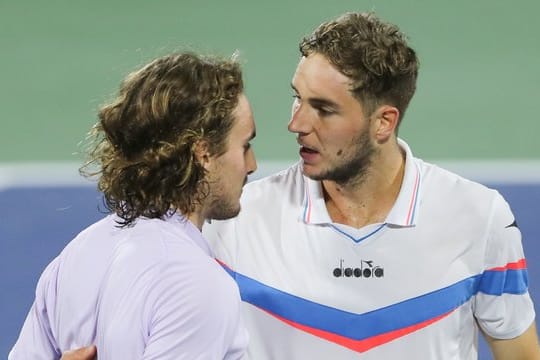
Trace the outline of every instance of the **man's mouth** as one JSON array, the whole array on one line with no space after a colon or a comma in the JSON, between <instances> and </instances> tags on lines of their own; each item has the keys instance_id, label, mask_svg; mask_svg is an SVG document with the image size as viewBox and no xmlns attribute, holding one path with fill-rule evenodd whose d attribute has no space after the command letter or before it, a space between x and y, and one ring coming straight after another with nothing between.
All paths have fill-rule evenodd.
<instances>
[{"instance_id":1,"label":"man's mouth","mask_svg":"<svg viewBox=\"0 0 540 360\"><path fill-rule=\"evenodd\" d=\"M300 148L300 152L305 153L314 154L319 152L315 150L307 147L305 146L301 146Z\"/></svg>"}]
</instances>

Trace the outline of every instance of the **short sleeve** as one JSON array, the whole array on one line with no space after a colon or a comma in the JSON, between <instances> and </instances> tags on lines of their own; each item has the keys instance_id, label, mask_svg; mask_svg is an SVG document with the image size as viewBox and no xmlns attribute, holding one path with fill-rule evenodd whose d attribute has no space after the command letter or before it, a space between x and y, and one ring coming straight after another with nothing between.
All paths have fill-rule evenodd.
<instances>
[{"instance_id":1,"label":"short sleeve","mask_svg":"<svg viewBox=\"0 0 540 360\"><path fill-rule=\"evenodd\" d=\"M192 263L189 267L172 266L166 267L160 275L160 279L149 291L149 303L151 307L148 336L143 360L157 359L163 360L170 359L186 360L207 359L241 359L247 345L247 332L244 328L240 316L240 299L238 290L232 279L213 259L207 259L213 263L200 261Z\"/></svg>"},{"instance_id":2,"label":"short sleeve","mask_svg":"<svg viewBox=\"0 0 540 360\"><path fill-rule=\"evenodd\" d=\"M51 320L54 310L54 305L56 301L56 285L59 263L59 259L57 258L49 264L40 277L36 289L35 299L23 325L22 329L17 340L8 357L9 360L28 359L33 359L37 360L42 359L59 359L61 354L56 343L51 324Z\"/></svg>"},{"instance_id":3,"label":"short sleeve","mask_svg":"<svg viewBox=\"0 0 540 360\"><path fill-rule=\"evenodd\" d=\"M485 257L485 267L479 283L479 290L474 302L475 315L480 326L490 337L501 339L509 339L521 335L531 324L534 320L535 316L534 306L528 292L528 276L525 257L523 251L521 239L521 233L515 218L508 204L500 194L496 193L493 203L490 219L488 223Z\"/></svg>"}]
</instances>

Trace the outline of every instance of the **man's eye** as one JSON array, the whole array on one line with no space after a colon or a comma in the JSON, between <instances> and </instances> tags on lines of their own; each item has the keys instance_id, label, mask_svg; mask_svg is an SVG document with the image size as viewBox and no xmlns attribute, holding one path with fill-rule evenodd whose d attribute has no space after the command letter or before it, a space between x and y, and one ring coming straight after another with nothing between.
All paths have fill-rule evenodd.
<instances>
[{"instance_id":1,"label":"man's eye","mask_svg":"<svg viewBox=\"0 0 540 360\"><path fill-rule=\"evenodd\" d=\"M328 116L334 113L332 110L321 108L317 108L316 110L320 116Z\"/></svg>"}]
</instances>

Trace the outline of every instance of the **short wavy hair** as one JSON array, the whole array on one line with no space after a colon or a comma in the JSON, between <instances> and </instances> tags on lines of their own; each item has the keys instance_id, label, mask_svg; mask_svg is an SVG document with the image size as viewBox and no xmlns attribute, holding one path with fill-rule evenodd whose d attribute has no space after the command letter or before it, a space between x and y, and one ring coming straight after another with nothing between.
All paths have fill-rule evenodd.
<instances>
[{"instance_id":1,"label":"short wavy hair","mask_svg":"<svg viewBox=\"0 0 540 360\"><path fill-rule=\"evenodd\" d=\"M195 146L201 141L205 142L211 155L219 156L226 151L226 141L234 122L232 113L237 106L239 97L243 90L243 82L240 66L234 58L229 60L199 56L192 53L180 53L159 58L127 76L121 85L117 97L110 103L101 108L98 115L99 120L90 132L89 160L79 169L82 175L88 177L98 176L98 189L103 193L105 206L121 218L120 226L132 225L138 217L160 218L170 211L179 211L188 215L208 194L208 185L204 168L196 159L194 152Z\"/></svg>"},{"instance_id":2,"label":"short wavy hair","mask_svg":"<svg viewBox=\"0 0 540 360\"><path fill-rule=\"evenodd\" d=\"M351 92L365 107L366 116L370 114L379 106L383 104L390 104L399 110L402 118L416 89L416 82L418 74L419 62L415 52L407 43L405 35L401 33L397 26L383 22L371 13L347 13L335 19L319 25L310 36L303 38L299 45L300 51L303 56L307 56L313 53L319 53L326 57L340 72L351 79Z\"/></svg>"}]
</instances>

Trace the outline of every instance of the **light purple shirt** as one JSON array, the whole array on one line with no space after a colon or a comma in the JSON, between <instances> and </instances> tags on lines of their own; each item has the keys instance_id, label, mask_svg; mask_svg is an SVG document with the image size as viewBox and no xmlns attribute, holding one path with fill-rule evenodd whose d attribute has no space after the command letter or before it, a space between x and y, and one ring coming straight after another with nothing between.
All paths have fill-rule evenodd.
<instances>
[{"instance_id":1,"label":"light purple shirt","mask_svg":"<svg viewBox=\"0 0 540 360\"><path fill-rule=\"evenodd\" d=\"M9 356L9 360L58 359L62 352L90 344L97 344L99 359L241 359L249 339L240 317L240 298L238 289L234 281L215 260L207 242L193 224L181 216L174 215L165 219L139 219L133 227L119 229L112 215L94 224L79 234L44 271L37 285L35 300L16 343Z\"/></svg>"}]
</instances>

